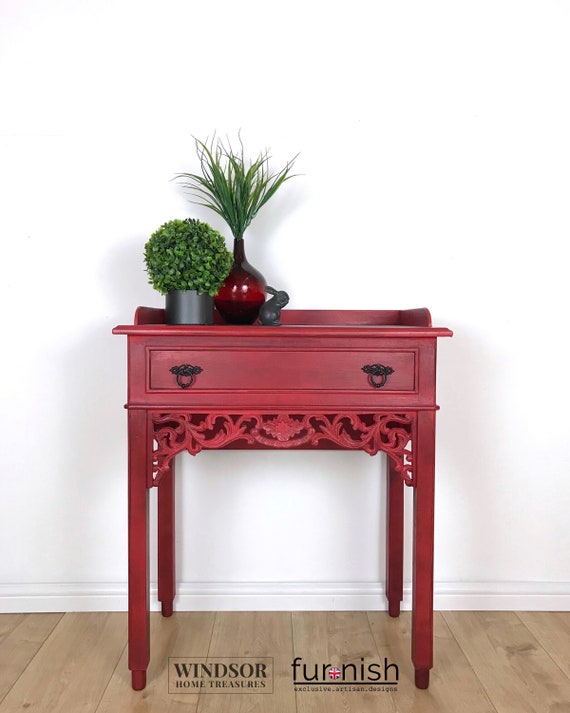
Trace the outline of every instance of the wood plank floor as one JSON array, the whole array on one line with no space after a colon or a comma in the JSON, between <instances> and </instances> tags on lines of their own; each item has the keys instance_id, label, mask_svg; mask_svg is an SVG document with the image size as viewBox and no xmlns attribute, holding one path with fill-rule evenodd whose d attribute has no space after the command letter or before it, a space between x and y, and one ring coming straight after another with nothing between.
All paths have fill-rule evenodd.
<instances>
[{"instance_id":1,"label":"wood plank floor","mask_svg":"<svg viewBox=\"0 0 570 713\"><path fill-rule=\"evenodd\" d=\"M184 711L190 713L353 713L570 713L570 612L435 612L435 662L428 691L415 689L410 658L410 613L405 612L396 620L381 612L180 612L167 619L154 612L151 616L152 654L145 691L131 691L126 649L127 623L125 613L0 614L0 713L31 712L46 713L139 713ZM262 695L253 693L179 694L168 693L168 657L248 657L272 657L274 661L273 693ZM332 687L332 691L294 690L291 662L298 655L308 664L388 661L398 665L398 683L394 692L377 689L358 691Z\"/></svg>"}]
</instances>

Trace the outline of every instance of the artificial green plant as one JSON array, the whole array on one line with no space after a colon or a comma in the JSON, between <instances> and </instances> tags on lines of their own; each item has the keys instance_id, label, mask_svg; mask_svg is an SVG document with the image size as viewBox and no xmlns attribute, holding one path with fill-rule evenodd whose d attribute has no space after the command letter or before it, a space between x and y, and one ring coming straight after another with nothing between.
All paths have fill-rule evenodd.
<instances>
[{"instance_id":1,"label":"artificial green plant","mask_svg":"<svg viewBox=\"0 0 570 713\"><path fill-rule=\"evenodd\" d=\"M214 137L210 141L203 142L195 138L196 150L200 164L201 174L181 173L176 176L193 197L192 202L206 207L216 212L226 222L235 238L241 241L245 231L259 211L286 181L292 177L291 170L298 155L292 158L279 172L272 172L269 167L270 156L267 149L263 151L253 160L246 160L242 140L239 136L240 150L234 150L229 142L225 143L219 138Z\"/></svg>"},{"instance_id":2,"label":"artificial green plant","mask_svg":"<svg viewBox=\"0 0 570 713\"><path fill-rule=\"evenodd\" d=\"M175 219L165 223L153 233L144 248L144 257L150 284L160 293L164 295L173 290L194 290L199 293L215 296L229 273L233 259L232 254L227 248L223 236L208 224L195 219L188 218L184 220Z\"/></svg>"}]
</instances>

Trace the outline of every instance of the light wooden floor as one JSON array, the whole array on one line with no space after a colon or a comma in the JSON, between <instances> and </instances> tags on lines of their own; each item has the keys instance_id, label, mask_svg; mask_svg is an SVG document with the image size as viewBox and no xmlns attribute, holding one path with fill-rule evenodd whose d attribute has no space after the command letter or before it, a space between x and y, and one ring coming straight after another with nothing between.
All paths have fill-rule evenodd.
<instances>
[{"instance_id":1,"label":"light wooden floor","mask_svg":"<svg viewBox=\"0 0 570 713\"><path fill-rule=\"evenodd\" d=\"M352 713L556 713L570 713L570 613L519 612L437 612L435 618L435 662L428 691L415 690L409 650L410 614L404 611L399 619L391 619L385 612L263 612L177 613L168 619L151 614L152 652L148 686L143 692L132 692L126 657L127 622L125 613L0 614L0 713L19 711L47 713L166 713L176 711L187 713L261 712L266 713ZM198 694L172 695L167 690L167 657L235 656L274 656L274 693L267 695ZM387 658L399 665L399 684L396 692L294 692L291 674L292 657L301 655L306 663Z\"/></svg>"}]
</instances>

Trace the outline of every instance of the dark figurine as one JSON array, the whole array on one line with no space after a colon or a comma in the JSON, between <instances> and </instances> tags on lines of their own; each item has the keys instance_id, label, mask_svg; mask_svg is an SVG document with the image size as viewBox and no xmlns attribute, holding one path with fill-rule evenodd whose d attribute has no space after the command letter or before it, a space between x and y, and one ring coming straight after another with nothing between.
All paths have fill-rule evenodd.
<instances>
[{"instance_id":1,"label":"dark figurine","mask_svg":"<svg viewBox=\"0 0 570 713\"><path fill-rule=\"evenodd\" d=\"M264 303L261 307L259 315L259 320L262 325L269 326L281 326L280 317L281 309L287 305L289 301L289 295L284 291L278 291L268 285L265 291L273 296Z\"/></svg>"}]
</instances>

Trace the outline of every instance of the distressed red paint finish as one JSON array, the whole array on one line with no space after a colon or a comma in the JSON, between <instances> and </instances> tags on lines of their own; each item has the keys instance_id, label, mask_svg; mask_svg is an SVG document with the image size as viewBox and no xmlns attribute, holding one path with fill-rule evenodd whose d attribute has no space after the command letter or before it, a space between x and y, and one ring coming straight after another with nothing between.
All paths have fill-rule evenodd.
<instances>
[{"instance_id":1,"label":"distressed red paint finish","mask_svg":"<svg viewBox=\"0 0 570 713\"><path fill-rule=\"evenodd\" d=\"M216 325L210 326L165 326L163 310L139 307L133 325L117 326L112 332L128 337L129 539L129 660L133 689L144 689L150 654L149 625L148 490L158 488L158 596L164 616L172 615L175 590L174 457L185 450L194 456L204 449L344 449L387 454L386 587L389 614L398 616L403 592L403 484L411 486L414 492L413 572L412 591L412 657L417 687L426 689L433 660L433 537L434 500L436 339L452 335L448 329L432 327L428 309L373 311L286 310L281 314L282 327ZM189 372L193 378L179 378Z\"/></svg>"}]
</instances>

